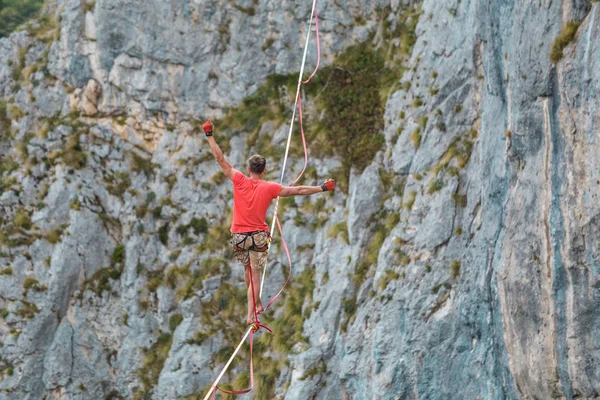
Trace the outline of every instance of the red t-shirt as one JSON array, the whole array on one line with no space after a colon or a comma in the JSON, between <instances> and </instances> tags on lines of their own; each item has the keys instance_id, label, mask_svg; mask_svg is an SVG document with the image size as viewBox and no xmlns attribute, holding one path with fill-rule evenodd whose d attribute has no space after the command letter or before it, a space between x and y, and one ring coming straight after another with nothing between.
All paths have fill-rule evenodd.
<instances>
[{"instance_id":1,"label":"red t-shirt","mask_svg":"<svg viewBox=\"0 0 600 400\"><path fill-rule=\"evenodd\" d=\"M266 213L272 200L278 197L282 186L277 183L251 179L238 171L234 175L233 179L234 195L234 206L231 233L242 233L256 231L269 231L268 227L265 222Z\"/></svg>"}]
</instances>

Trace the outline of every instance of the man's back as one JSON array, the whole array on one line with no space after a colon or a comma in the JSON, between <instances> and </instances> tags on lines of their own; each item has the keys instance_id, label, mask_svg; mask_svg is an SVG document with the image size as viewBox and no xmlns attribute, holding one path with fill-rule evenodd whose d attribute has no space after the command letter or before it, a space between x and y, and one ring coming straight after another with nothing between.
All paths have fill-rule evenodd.
<instances>
[{"instance_id":1,"label":"man's back","mask_svg":"<svg viewBox=\"0 0 600 400\"><path fill-rule=\"evenodd\" d=\"M268 227L265 222L266 213L271 201L277 197L281 191L282 185L272 182L267 182L262 180L249 178L240 172L236 172L233 178L234 196L234 208L231 233L240 233L258 231L268 231Z\"/></svg>"}]
</instances>

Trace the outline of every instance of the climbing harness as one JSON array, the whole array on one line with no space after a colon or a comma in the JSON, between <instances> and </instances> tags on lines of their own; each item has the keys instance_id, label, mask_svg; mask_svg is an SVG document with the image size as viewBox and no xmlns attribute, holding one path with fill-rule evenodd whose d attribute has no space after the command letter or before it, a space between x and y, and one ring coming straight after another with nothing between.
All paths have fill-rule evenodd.
<instances>
[{"instance_id":1,"label":"climbing harness","mask_svg":"<svg viewBox=\"0 0 600 400\"><path fill-rule=\"evenodd\" d=\"M215 399L217 390L227 394L238 395L248 393L254 388L253 357L253 336L261 327L272 333L270 328L260 323L256 306L256 300L254 296L254 285L251 270L249 274L250 286L254 307L254 314L255 322L250 325L244 336L212 385L203 400ZM309 82L317 72L320 62L320 47L317 4L317 0L313 0L311 15L308 26L304 50L297 88L295 100L288 136L282 169L280 183L283 184L290 147L296 111L298 107L301 136L304 150L304 162L303 169L290 186L294 186L300 179L306 170L308 161L307 145L303 128L303 118L301 96L301 85ZM249 356L250 384L249 388L240 390L228 390L218 387L218 383L249 336ZM283 285L276 295L264 306L264 310L268 309L281 294L291 278L292 270L291 256L283 235L282 227L277 215L279 202L279 197L277 197L275 205L273 219L270 232L274 232L275 223L281 236L282 246L286 254L289 266L289 273ZM306 80L302 81L306 59L313 18L315 22L315 28L317 48L317 63L315 69ZM266 272L266 265L261 277L259 299L262 294ZM243 242L232 243L235 249L247 239L246 236ZM270 246L271 240L268 240L265 252ZM249 232L250 236L257 232ZM249 260L247 267L251 267Z\"/></svg>"},{"instance_id":2,"label":"climbing harness","mask_svg":"<svg viewBox=\"0 0 600 400\"><path fill-rule=\"evenodd\" d=\"M254 232L239 233L237 234L245 237L242 240L237 242L232 242L232 245L235 251L248 251L264 252L268 250L271 239L271 236L269 232L259 231L252 231ZM260 247L256 245L254 234L260 233L263 232L267 234L267 241L265 245ZM241 247L240 245L245 243L248 238L251 238L253 244L249 248Z\"/></svg>"}]
</instances>

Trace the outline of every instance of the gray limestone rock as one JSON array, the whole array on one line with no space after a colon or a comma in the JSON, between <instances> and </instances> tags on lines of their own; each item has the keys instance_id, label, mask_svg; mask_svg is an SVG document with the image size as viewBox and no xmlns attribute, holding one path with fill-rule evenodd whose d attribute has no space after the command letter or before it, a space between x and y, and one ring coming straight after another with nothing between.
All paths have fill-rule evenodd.
<instances>
[{"instance_id":1,"label":"gray limestone rock","mask_svg":"<svg viewBox=\"0 0 600 400\"><path fill-rule=\"evenodd\" d=\"M59 387L63 387L68 385L71 379L73 364L73 329L67 320L64 319L54 334L54 339L47 351L44 358L44 373L42 379L47 390L53 390Z\"/></svg>"},{"instance_id":2,"label":"gray limestone rock","mask_svg":"<svg viewBox=\"0 0 600 400\"><path fill-rule=\"evenodd\" d=\"M434 249L449 240L453 233L456 205L452 197L456 190L458 184L457 180L452 180L439 192L435 193L430 196L425 196L421 198L416 207L421 211L426 214L419 226L417 233L414 239L414 245L420 248L425 247L430 249Z\"/></svg>"},{"instance_id":3,"label":"gray limestone rock","mask_svg":"<svg viewBox=\"0 0 600 400\"><path fill-rule=\"evenodd\" d=\"M368 220L380 207L380 201L382 194L378 165L373 162L359 177L351 176L350 185L352 189L348 201L348 228L349 238L351 243L357 241L358 236L364 228Z\"/></svg>"}]
</instances>

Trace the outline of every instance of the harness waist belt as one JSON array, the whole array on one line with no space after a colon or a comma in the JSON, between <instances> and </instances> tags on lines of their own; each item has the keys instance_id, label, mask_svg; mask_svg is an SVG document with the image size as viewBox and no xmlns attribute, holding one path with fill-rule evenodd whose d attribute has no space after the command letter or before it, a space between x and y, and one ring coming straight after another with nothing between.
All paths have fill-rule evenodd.
<instances>
[{"instance_id":1,"label":"harness waist belt","mask_svg":"<svg viewBox=\"0 0 600 400\"><path fill-rule=\"evenodd\" d=\"M264 252L268 250L269 246L270 233L265 231L256 231L240 233L233 233L235 234L244 235L244 239L238 242L233 244L234 249L238 251L249 251ZM261 247L257 247L254 239L253 235L257 233L263 233L263 232L267 234L268 238L267 240L267 244ZM247 249L240 247L240 244L245 243L249 236L252 240L252 245Z\"/></svg>"}]
</instances>

